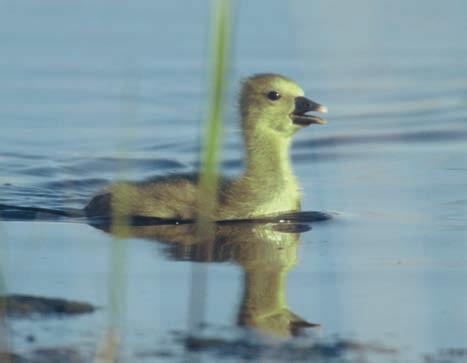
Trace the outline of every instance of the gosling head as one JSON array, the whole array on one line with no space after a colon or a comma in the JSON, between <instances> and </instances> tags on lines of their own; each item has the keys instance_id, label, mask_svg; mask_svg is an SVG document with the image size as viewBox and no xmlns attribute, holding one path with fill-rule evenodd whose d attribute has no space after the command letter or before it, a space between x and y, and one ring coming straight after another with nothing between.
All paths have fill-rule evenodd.
<instances>
[{"instance_id":1,"label":"gosling head","mask_svg":"<svg viewBox=\"0 0 467 363\"><path fill-rule=\"evenodd\" d=\"M301 128L313 124L325 124L326 121L315 115L309 115L305 113L312 111L319 112L327 112L327 108L305 97L304 92L298 84L291 80L283 76L275 74L259 74L246 79L243 84L240 97L240 105L243 127L247 134L252 132L253 130L263 132L272 131L286 137L292 135Z\"/></svg>"}]
</instances>

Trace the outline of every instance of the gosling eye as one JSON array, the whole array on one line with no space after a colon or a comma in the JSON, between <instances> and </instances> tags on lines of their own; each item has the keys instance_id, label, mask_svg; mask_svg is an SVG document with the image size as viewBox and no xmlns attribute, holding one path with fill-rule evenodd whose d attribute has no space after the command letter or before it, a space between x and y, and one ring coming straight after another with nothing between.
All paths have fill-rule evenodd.
<instances>
[{"instance_id":1,"label":"gosling eye","mask_svg":"<svg viewBox=\"0 0 467 363\"><path fill-rule=\"evenodd\" d=\"M271 91L267 93L267 98L273 101L276 101L280 99L281 98L281 94L276 91Z\"/></svg>"}]
</instances>

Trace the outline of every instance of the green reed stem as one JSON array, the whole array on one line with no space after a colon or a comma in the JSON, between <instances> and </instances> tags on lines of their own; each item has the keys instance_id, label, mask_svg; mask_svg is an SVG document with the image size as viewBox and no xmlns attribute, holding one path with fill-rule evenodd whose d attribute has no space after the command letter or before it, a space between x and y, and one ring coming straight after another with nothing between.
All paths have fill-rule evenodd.
<instances>
[{"instance_id":1,"label":"green reed stem","mask_svg":"<svg viewBox=\"0 0 467 363\"><path fill-rule=\"evenodd\" d=\"M211 52L209 66L209 93L207 109L207 116L204 126L205 130L201 160L202 165L199 183L199 192L197 230L197 242L212 245L215 237L215 231L213 221L217 207L219 180L219 163L223 126L224 106L227 87L232 16L232 2L228 0L212 0L211 5L213 16ZM206 266L195 264L192 269L191 284L191 293L189 307L189 326L190 334L197 333L204 319L207 288L207 275Z\"/></svg>"},{"instance_id":2,"label":"green reed stem","mask_svg":"<svg viewBox=\"0 0 467 363\"><path fill-rule=\"evenodd\" d=\"M227 86L228 74L228 65L230 45L231 11L231 2L228 0L215 0L211 2L214 15L213 33L210 68L213 72L210 76L208 106L207 116L204 127L205 131L202 158L202 166L200 180L200 194L201 198L200 207L200 215L201 219L210 217L214 214L217 202L217 197L219 166L220 150L223 126L223 118L225 97Z\"/></svg>"}]
</instances>

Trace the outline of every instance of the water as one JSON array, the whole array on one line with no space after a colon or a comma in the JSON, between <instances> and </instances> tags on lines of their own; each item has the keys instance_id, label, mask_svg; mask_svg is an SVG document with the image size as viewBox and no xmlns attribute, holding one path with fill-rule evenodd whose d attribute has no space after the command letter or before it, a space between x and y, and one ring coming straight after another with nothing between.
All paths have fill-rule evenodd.
<instances>
[{"instance_id":1,"label":"water","mask_svg":"<svg viewBox=\"0 0 467 363\"><path fill-rule=\"evenodd\" d=\"M307 321L321 324L321 329L311 328L311 340L294 344L279 360L289 360L307 344L327 344L334 339L379 344L397 352L378 354L371 361L421 361L423 353L460 362L465 356L448 355L450 349L466 350L467 335L466 248L467 186L467 24L467 5L462 1L355 1L351 4L335 1L303 1L241 1L236 12L232 85L222 169L231 176L242 170L242 150L235 109L238 80L256 72L279 72L299 81L309 97L329 107L328 124L302 130L296 137L292 154L294 168L303 189L303 208L333 214L332 221L311 224L312 230L298 234L277 231L269 227L240 227L254 250L245 256L255 256L255 249L266 246L258 263L271 260L277 271L286 270L288 308ZM139 1L135 4L83 1L66 5L50 0L33 3L22 1L4 1L0 17L2 53L0 60L0 203L56 209L82 208L94 193L111 181L122 178L136 180L170 172L194 172L198 165L200 127L205 107L209 25L209 3ZM235 327L245 288L244 276L247 263L234 254L220 255L213 263L194 264L194 250L163 242L175 227L154 239L141 238L144 231L133 231L135 236L122 241L83 223L31 221L5 221L0 225L2 238L1 270L8 292L83 300L102 307L96 314L79 318L20 320L9 320L11 350L27 355L40 348L73 347L89 355L102 346L111 314L109 294L109 258L117 243L126 252L125 307L120 323L124 326L124 352L130 361L177 360L186 350L178 338L188 333L191 273L198 271L206 275L205 319L208 337L222 336L228 342L244 339L244 331ZM202 361L237 360L238 345L222 346L206 344L201 354ZM282 251L270 247L269 240L283 240ZM233 231L219 232L229 242ZM355 354L372 355L371 349L363 349ZM37 336L33 343L26 341L28 333Z\"/></svg>"}]
</instances>

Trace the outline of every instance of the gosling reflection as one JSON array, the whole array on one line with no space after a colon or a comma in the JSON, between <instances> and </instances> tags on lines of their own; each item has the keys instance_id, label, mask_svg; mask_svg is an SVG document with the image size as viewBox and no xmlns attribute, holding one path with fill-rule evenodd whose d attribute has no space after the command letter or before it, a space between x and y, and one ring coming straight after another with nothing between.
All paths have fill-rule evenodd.
<instances>
[{"instance_id":1,"label":"gosling reflection","mask_svg":"<svg viewBox=\"0 0 467 363\"><path fill-rule=\"evenodd\" d=\"M251 230L250 236L245 236L248 240L238 241L238 247L241 247L241 252L235 255L235 261L243 267L244 273L243 294L238 315L238 325L254 328L262 332L280 337L285 337L301 335L306 328L315 327L320 325L308 322L290 310L287 303L286 286L288 272L296 265L298 260L299 232L303 230L304 225L285 226L279 225L257 226Z\"/></svg>"},{"instance_id":2,"label":"gosling reflection","mask_svg":"<svg viewBox=\"0 0 467 363\"><path fill-rule=\"evenodd\" d=\"M320 326L307 321L290 310L287 303L286 286L288 272L297 264L300 233L309 229L308 225L296 223L287 224L283 223L233 223L222 225L215 225L215 237L212 243L196 243L196 224L174 225L130 226L126 230L129 236L154 240L164 243L167 247L166 251L170 259L203 262L218 262L231 261L243 267L243 291L239 310L237 314L237 325L252 328L262 333L278 337L287 337L301 335L305 329Z\"/></svg>"}]
</instances>

